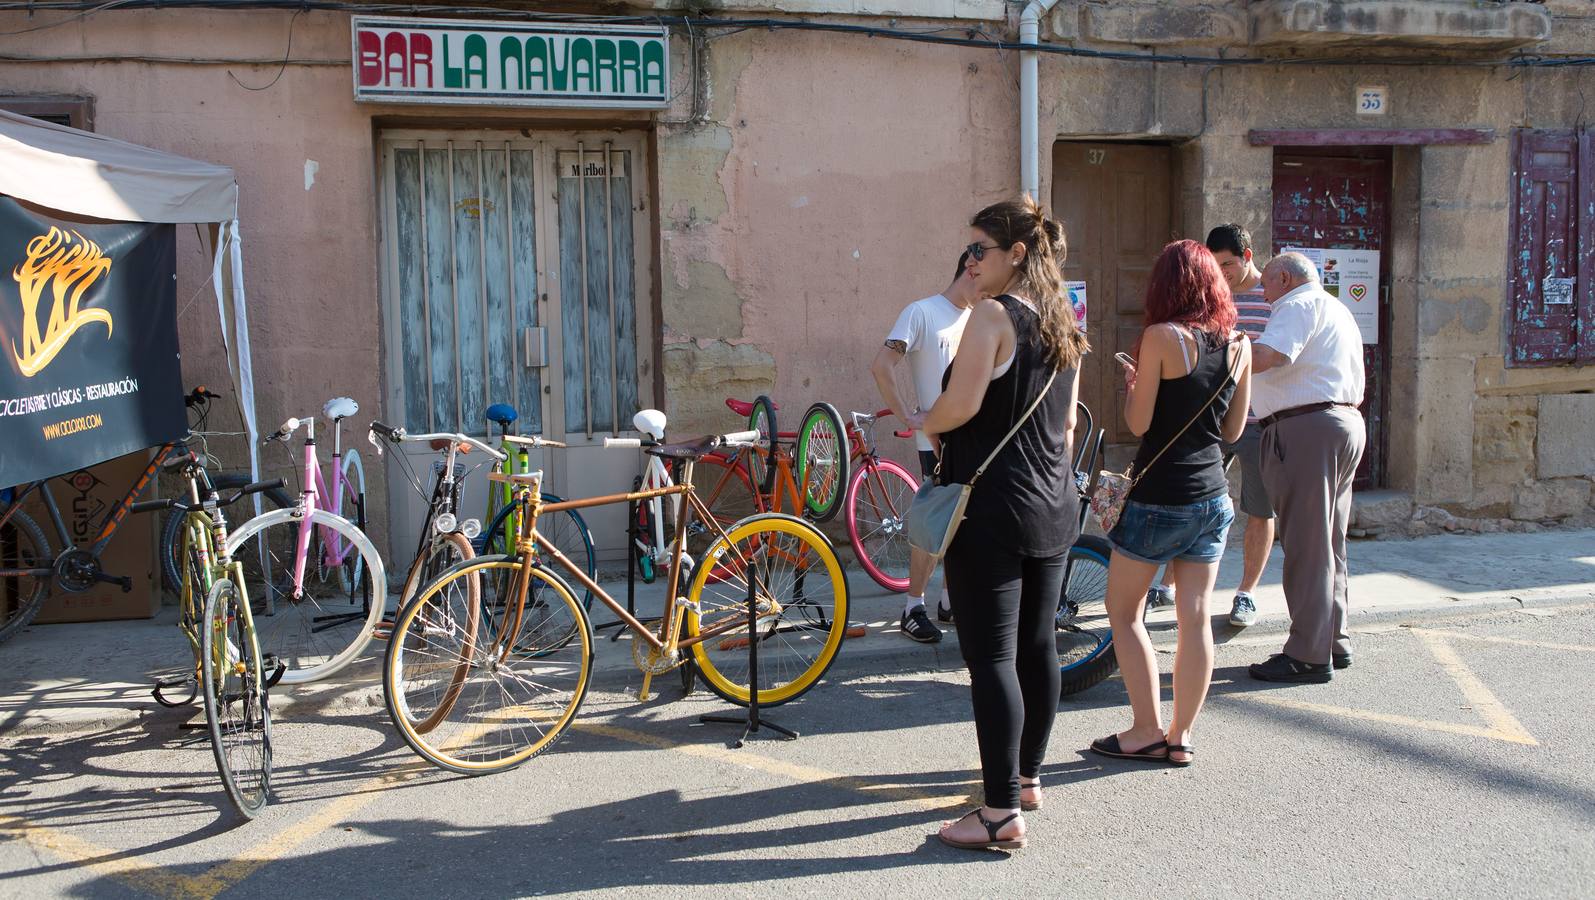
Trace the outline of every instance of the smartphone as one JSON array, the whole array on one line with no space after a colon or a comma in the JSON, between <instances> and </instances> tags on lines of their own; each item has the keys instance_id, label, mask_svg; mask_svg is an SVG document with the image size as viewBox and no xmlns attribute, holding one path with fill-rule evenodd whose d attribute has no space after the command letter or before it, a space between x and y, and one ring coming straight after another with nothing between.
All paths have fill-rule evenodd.
<instances>
[{"instance_id":1,"label":"smartphone","mask_svg":"<svg viewBox=\"0 0 1595 900\"><path fill-rule=\"evenodd\" d=\"M1117 352L1114 357L1119 362L1123 365L1132 369L1136 368L1136 362L1134 358L1123 352Z\"/></svg>"}]
</instances>

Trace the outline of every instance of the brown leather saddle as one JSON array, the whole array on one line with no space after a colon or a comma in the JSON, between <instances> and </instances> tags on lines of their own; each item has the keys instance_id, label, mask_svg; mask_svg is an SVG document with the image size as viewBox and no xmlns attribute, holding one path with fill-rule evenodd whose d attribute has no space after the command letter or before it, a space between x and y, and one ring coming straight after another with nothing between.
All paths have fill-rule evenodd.
<instances>
[{"instance_id":1,"label":"brown leather saddle","mask_svg":"<svg viewBox=\"0 0 1595 900\"><path fill-rule=\"evenodd\" d=\"M718 435L706 435L698 439L690 441L656 445L645 449L646 453L660 458L697 461L718 447Z\"/></svg>"}]
</instances>

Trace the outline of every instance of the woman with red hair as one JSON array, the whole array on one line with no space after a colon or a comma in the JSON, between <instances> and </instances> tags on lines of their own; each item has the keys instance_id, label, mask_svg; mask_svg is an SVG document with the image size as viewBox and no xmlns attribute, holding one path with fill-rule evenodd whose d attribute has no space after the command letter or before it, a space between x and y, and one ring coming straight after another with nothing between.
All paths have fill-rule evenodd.
<instances>
[{"instance_id":1,"label":"woman with red hair","mask_svg":"<svg viewBox=\"0 0 1595 900\"><path fill-rule=\"evenodd\" d=\"M1211 682L1214 653L1207 606L1233 517L1220 444L1240 438L1250 400L1251 347L1234 332L1237 315L1227 283L1213 255L1201 243L1185 240L1167 244L1154 265L1145 299L1145 327L1137 343L1135 365L1125 364L1127 425L1142 439L1132 470L1133 486L1118 523L1108 536L1113 546L1106 598L1116 655L1134 714L1131 728L1093 742L1091 749L1100 755L1188 766L1194 760L1190 734ZM1166 731L1162 722L1157 663L1142 618L1147 591L1159 567L1167 564L1174 583L1179 632L1175 659L1173 719Z\"/></svg>"}]
</instances>

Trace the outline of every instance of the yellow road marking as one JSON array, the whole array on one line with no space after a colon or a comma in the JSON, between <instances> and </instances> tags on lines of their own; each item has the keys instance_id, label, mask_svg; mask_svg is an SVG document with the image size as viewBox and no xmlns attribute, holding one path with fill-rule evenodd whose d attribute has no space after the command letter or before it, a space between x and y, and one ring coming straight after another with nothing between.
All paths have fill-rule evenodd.
<instances>
[{"instance_id":1,"label":"yellow road marking","mask_svg":"<svg viewBox=\"0 0 1595 900\"><path fill-rule=\"evenodd\" d=\"M1225 696L1302 711L1431 731L1464 735L1530 746L1538 746L1538 742L1518 721L1505 706L1464 663L1453 647L1445 641L1451 635L1417 629L1409 629L1423 644L1457 686L1472 708L1485 722L1484 726L1447 722L1257 694L1231 694Z\"/></svg>"},{"instance_id":2,"label":"yellow road marking","mask_svg":"<svg viewBox=\"0 0 1595 900\"><path fill-rule=\"evenodd\" d=\"M113 878L134 888L156 896L186 900L207 900L227 887L208 875L186 876L138 859L126 852L107 849L56 830L34 825L16 817L0 816L0 835L22 840L32 846L79 865L101 876Z\"/></svg>"},{"instance_id":3,"label":"yellow road marking","mask_svg":"<svg viewBox=\"0 0 1595 900\"><path fill-rule=\"evenodd\" d=\"M1450 640L1456 639L1555 650L1578 652L1595 652L1595 646L1568 644L1503 637L1480 635L1463 632L1413 628L1409 631L1415 634L1426 634Z\"/></svg>"}]
</instances>

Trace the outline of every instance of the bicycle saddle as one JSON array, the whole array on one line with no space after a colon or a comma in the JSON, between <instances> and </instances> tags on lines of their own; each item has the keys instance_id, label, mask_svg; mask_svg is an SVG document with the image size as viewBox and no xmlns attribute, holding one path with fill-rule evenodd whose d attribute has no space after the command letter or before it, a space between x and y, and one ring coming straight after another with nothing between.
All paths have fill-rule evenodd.
<instances>
[{"instance_id":1,"label":"bicycle saddle","mask_svg":"<svg viewBox=\"0 0 1595 900\"><path fill-rule=\"evenodd\" d=\"M633 426L640 432L647 435L655 440L662 440L665 434L666 426L666 417L663 412L653 409L645 409L638 412L633 419Z\"/></svg>"},{"instance_id":2,"label":"bicycle saddle","mask_svg":"<svg viewBox=\"0 0 1595 900\"><path fill-rule=\"evenodd\" d=\"M518 419L518 413L512 405L505 403L496 403L489 406L486 411L486 418L490 421L496 423L502 428L506 429Z\"/></svg>"},{"instance_id":3,"label":"bicycle saddle","mask_svg":"<svg viewBox=\"0 0 1595 900\"><path fill-rule=\"evenodd\" d=\"M751 401L740 400L728 397L725 401L728 408L734 413L740 416L749 416L752 412L754 403ZM771 406L773 410L778 411L780 406L772 401Z\"/></svg>"},{"instance_id":4,"label":"bicycle saddle","mask_svg":"<svg viewBox=\"0 0 1595 900\"><path fill-rule=\"evenodd\" d=\"M323 415L334 420L339 420L355 415L359 409L358 404L353 399L345 397L335 397L326 402L323 408Z\"/></svg>"},{"instance_id":5,"label":"bicycle saddle","mask_svg":"<svg viewBox=\"0 0 1595 900\"><path fill-rule=\"evenodd\" d=\"M645 453L662 458L690 460L697 460L716 449L717 435L706 435L696 440L669 444L662 444L645 449Z\"/></svg>"}]
</instances>

